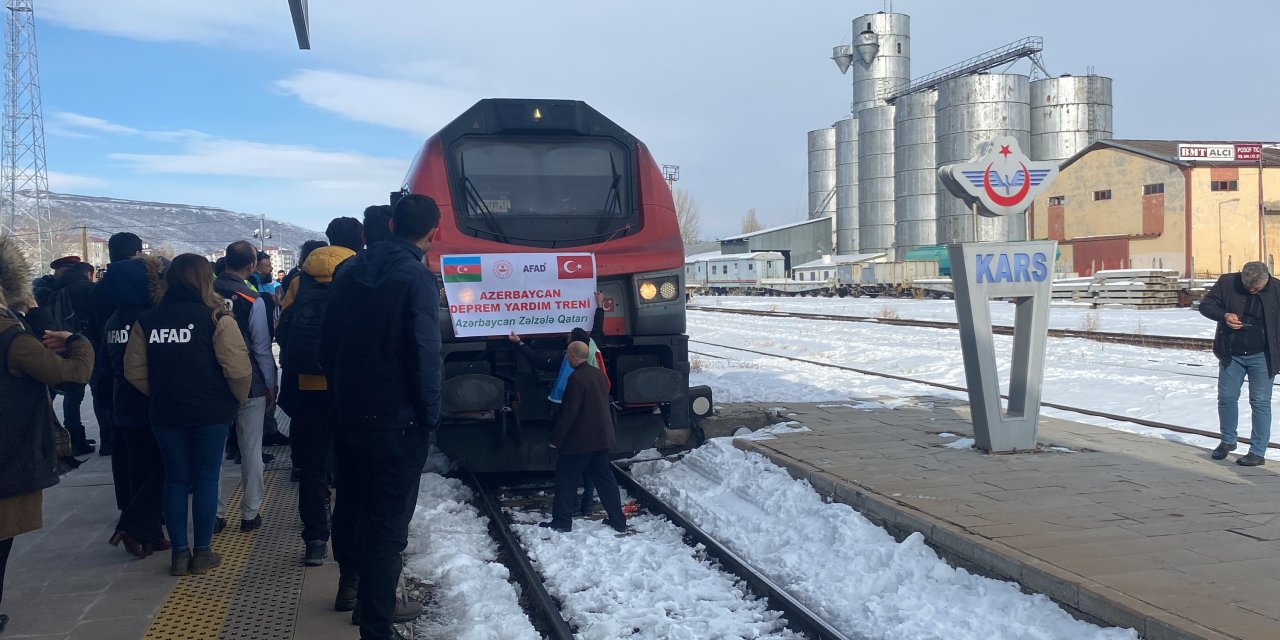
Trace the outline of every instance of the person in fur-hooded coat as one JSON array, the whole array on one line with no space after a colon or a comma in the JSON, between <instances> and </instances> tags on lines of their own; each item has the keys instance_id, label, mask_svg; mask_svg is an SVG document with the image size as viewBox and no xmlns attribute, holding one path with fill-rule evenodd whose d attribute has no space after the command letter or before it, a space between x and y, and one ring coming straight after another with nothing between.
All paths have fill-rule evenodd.
<instances>
[{"instance_id":1,"label":"person in fur-hooded coat","mask_svg":"<svg viewBox=\"0 0 1280 640\"><path fill-rule=\"evenodd\" d=\"M4 571L14 536L39 529L42 525L42 491L58 482L58 456L71 454L69 437L56 419L48 391L48 386L70 382L86 384L95 362L92 343L82 336L65 332L46 332L38 339L23 322L24 314L34 307L29 266L13 239L0 239L0 598L2 602ZM0 614L0 629L7 619Z\"/></svg>"}]
</instances>

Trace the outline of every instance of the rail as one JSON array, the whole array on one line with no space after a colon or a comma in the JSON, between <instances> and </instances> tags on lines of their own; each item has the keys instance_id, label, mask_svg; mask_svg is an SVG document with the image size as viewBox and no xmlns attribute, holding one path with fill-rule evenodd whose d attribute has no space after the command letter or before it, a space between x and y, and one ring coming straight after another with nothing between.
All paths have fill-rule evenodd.
<instances>
[{"instance_id":1,"label":"rail","mask_svg":"<svg viewBox=\"0 0 1280 640\"><path fill-rule=\"evenodd\" d=\"M1166 336L1064 329L1049 329L1049 336L1059 338L1075 338L1115 344L1122 344L1155 348L1169 348L1199 351L1212 351L1213 339L1176 336ZM958 323L950 322L909 319L774 311L747 309L729 309L712 307L690 306L688 310L718 313L726 313L756 316L851 322L865 322L897 326L908 326L939 329L958 330ZM993 324L992 332L999 335L1013 335L1014 327Z\"/></svg>"},{"instance_id":2,"label":"rail","mask_svg":"<svg viewBox=\"0 0 1280 640\"><path fill-rule=\"evenodd\" d=\"M534 614L538 617L549 637L559 640L573 640L575 636L570 626L561 615L559 607L546 588L521 545L512 531L500 507L486 487L469 471L464 471L464 479L475 491L489 520L491 531L497 535L509 557L509 566L513 571L514 576L524 587L529 597L529 602Z\"/></svg>"},{"instance_id":3,"label":"rail","mask_svg":"<svg viewBox=\"0 0 1280 640\"><path fill-rule=\"evenodd\" d=\"M820 640L844 640L850 638L823 620L736 554L720 543L683 515L642 486L623 469L614 463L614 472L627 492L652 511L659 513L684 530L688 536L701 545L727 569L745 581L757 594L765 597L770 607L785 614L788 628Z\"/></svg>"},{"instance_id":4,"label":"rail","mask_svg":"<svg viewBox=\"0 0 1280 640\"><path fill-rule=\"evenodd\" d=\"M840 365L818 362L813 360L740 347L690 339L690 343L702 344L719 348L740 351L819 366L842 370L860 374L885 378L966 393L968 389L964 387ZM1041 405L1046 407L1159 429L1192 435L1198 435L1217 439L1221 439L1221 433L1214 432L1138 418L1055 403L1042 401ZM1280 450L1280 443L1267 442L1267 447ZM1238 443L1253 444L1250 438L1239 437ZM1008 399L1007 395L1001 394L1001 399ZM691 350L690 353L700 353Z\"/></svg>"}]
</instances>

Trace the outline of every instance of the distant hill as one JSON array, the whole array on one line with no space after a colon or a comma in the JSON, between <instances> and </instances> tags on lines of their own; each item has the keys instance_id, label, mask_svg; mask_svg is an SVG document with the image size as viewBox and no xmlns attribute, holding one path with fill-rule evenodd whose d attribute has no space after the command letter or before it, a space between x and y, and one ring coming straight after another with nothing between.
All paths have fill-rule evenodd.
<instances>
[{"instance_id":1,"label":"distant hill","mask_svg":"<svg viewBox=\"0 0 1280 640\"><path fill-rule=\"evenodd\" d=\"M258 216L212 207L51 193L50 204L55 228L88 225L90 235L105 238L114 233L128 231L135 233L153 247L171 245L175 253L191 252L203 255L222 251L230 242L241 239L254 241L253 233L259 226ZM273 236L265 242L295 251L307 239L324 239L324 233L268 218L266 225Z\"/></svg>"}]
</instances>

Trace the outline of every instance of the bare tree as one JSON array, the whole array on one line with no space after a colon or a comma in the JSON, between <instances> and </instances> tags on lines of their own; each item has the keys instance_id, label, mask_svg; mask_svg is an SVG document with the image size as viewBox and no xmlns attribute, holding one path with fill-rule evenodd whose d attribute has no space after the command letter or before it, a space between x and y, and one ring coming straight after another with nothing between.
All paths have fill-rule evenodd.
<instances>
[{"instance_id":1,"label":"bare tree","mask_svg":"<svg viewBox=\"0 0 1280 640\"><path fill-rule=\"evenodd\" d=\"M25 253L37 276L47 272L49 262L59 257L70 255L81 255L81 226L66 211L52 210L48 227L42 230L33 218L20 218L14 228L15 236L21 239ZM51 244L40 246L39 237L46 234Z\"/></svg>"},{"instance_id":2,"label":"bare tree","mask_svg":"<svg viewBox=\"0 0 1280 640\"><path fill-rule=\"evenodd\" d=\"M674 193L677 218L683 243L687 245L699 242L700 230L700 209L692 196L685 188L675 188Z\"/></svg>"},{"instance_id":3,"label":"bare tree","mask_svg":"<svg viewBox=\"0 0 1280 640\"><path fill-rule=\"evenodd\" d=\"M749 210L742 220L741 225L741 233L750 233L761 230L764 228L757 218L756 210L754 207L749 209Z\"/></svg>"}]
</instances>

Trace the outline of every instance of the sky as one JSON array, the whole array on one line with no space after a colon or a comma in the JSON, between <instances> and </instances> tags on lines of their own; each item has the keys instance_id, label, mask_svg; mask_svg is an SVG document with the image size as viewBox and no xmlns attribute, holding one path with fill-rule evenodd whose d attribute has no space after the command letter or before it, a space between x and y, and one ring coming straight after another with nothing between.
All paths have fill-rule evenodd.
<instances>
[{"instance_id":1,"label":"sky","mask_svg":"<svg viewBox=\"0 0 1280 640\"><path fill-rule=\"evenodd\" d=\"M353 215L399 188L412 157L426 138L480 98L493 97L583 99L645 142L659 163L680 165L680 186L699 204L704 239L734 235L751 207L766 226L803 220L807 205L806 133L846 116L852 87L830 59L831 47L851 41L853 17L888 8L888 2L727 0L622 2L591 1L446 3L433 0L377 0L362 3L310 0L312 51L298 51L286 0L221 0L213 2L61 0L36 3L41 86L51 191L222 207L322 229L333 216ZM1280 140L1280 84L1270 32L1280 20L1280 3L1270 0L1229 0L1212 6L1186 0L1083 0L1050 4L991 0L983 3L898 0L891 9L912 15L913 77L1028 35L1045 37L1044 62L1052 74L1094 72L1114 78L1116 138ZM1025 61L1013 71L1030 72Z\"/></svg>"}]
</instances>

